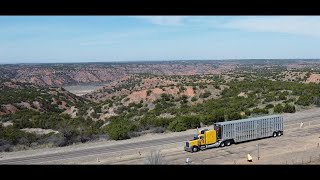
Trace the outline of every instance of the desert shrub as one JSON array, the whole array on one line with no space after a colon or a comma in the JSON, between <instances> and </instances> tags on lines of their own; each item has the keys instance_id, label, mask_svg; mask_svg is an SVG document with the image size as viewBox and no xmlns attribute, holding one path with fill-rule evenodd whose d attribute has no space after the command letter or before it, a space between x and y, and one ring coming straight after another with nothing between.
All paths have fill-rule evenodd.
<instances>
[{"instance_id":1,"label":"desert shrub","mask_svg":"<svg viewBox=\"0 0 320 180\"><path fill-rule=\"evenodd\" d=\"M179 132L187 130L187 126L185 122L181 119L177 120L175 120L170 123L168 127L168 128L170 131Z\"/></svg>"},{"instance_id":2,"label":"desert shrub","mask_svg":"<svg viewBox=\"0 0 320 180\"><path fill-rule=\"evenodd\" d=\"M281 104L277 104L274 108L274 112L277 113L282 113L284 110L284 108Z\"/></svg>"},{"instance_id":3,"label":"desert shrub","mask_svg":"<svg viewBox=\"0 0 320 180\"><path fill-rule=\"evenodd\" d=\"M0 152L9 152L13 146L10 142L4 139L0 139Z\"/></svg>"},{"instance_id":4,"label":"desert shrub","mask_svg":"<svg viewBox=\"0 0 320 180\"><path fill-rule=\"evenodd\" d=\"M202 98L206 98L210 96L211 94L211 92L207 91L203 92L205 93L200 94L200 96L198 97Z\"/></svg>"},{"instance_id":5,"label":"desert shrub","mask_svg":"<svg viewBox=\"0 0 320 180\"><path fill-rule=\"evenodd\" d=\"M149 155L147 156L145 160L145 164L152 165L158 165L165 164L165 161L162 154L161 155L160 151L151 151Z\"/></svg>"},{"instance_id":6,"label":"desert shrub","mask_svg":"<svg viewBox=\"0 0 320 180\"><path fill-rule=\"evenodd\" d=\"M281 93L279 96L279 99L282 100L286 100L287 98L285 94Z\"/></svg>"},{"instance_id":7,"label":"desert shrub","mask_svg":"<svg viewBox=\"0 0 320 180\"><path fill-rule=\"evenodd\" d=\"M166 128L164 127L156 127L151 131L154 133L164 133L166 130Z\"/></svg>"},{"instance_id":8,"label":"desert shrub","mask_svg":"<svg viewBox=\"0 0 320 180\"><path fill-rule=\"evenodd\" d=\"M296 111L295 106L293 105L286 104L283 109L283 112L290 113L295 113Z\"/></svg>"},{"instance_id":9,"label":"desert shrub","mask_svg":"<svg viewBox=\"0 0 320 180\"><path fill-rule=\"evenodd\" d=\"M194 102L198 100L199 99L195 96L191 98L191 101Z\"/></svg>"},{"instance_id":10,"label":"desert shrub","mask_svg":"<svg viewBox=\"0 0 320 180\"><path fill-rule=\"evenodd\" d=\"M180 99L181 99L181 103L185 103L184 104L188 102L188 96L184 95L182 95Z\"/></svg>"},{"instance_id":11,"label":"desert shrub","mask_svg":"<svg viewBox=\"0 0 320 180\"><path fill-rule=\"evenodd\" d=\"M266 109L254 108L252 111L252 113L257 114L267 114L270 112Z\"/></svg>"},{"instance_id":12,"label":"desert shrub","mask_svg":"<svg viewBox=\"0 0 320 180\"><path fill-rule=\"evenodd\" d=\"M207 86L202 84L200 84L199 88L202 89L208 88L207 87Z\"/></svg>"},{"instance_id":13,"label":"desert shrub","mask_svg":"<svg viewBox=\"0 0 320 180\"><path fill-rule=\"evenodd\" d=\"M245 115L250 116L251 115L251 111L248 109L245 110Z\"/></svg>"},{"instance_id":14,"label":"desert shrub","mask_svg":"<svg viewBox=\"0 0 320 180\"><path fill-rule=\"evenodd\" d=\"M228 120L234 120L241 119L241 116L239 112L232 112L232 113L228 115Z\"/></svg>"},{"instance_id":15,"label":"desert shrub","mask_svg":"<svg viewBox=\"0 0 320 180\"><path fill-rule=\"evenodd\" d=\"M296 102L296 104L304 106L309 106L312 102L313 104L313 100L312 96L311 96L304 95L300 96Z\"/></svg>"},{"instance_id":16,"label":"desert shrub","mask_svg":"<svg viewBox=\"0 0 320 180\"><path fill-rule=\"evenodd\" d=\"M273 108L275 106L272 104L267 104L266 107L268 109Z\"/></svg>"},{"instance_id":17,"label":"desert shrub","mask_svg":"<svg viewBox=\"0 0 320 180\"><path fill-rule=\"evenodd\" d=\"M136 126L131 123L130 121L124 120L115 120L117 121L113 121L111 124L106 127L106 131L110 137L112 139L117 140L121 140L130 138L128 133L133 131L136 130Z\"/></svg>"},{"instance_id":18,"label":"desert shrub","mask_svg":"<svg viewBox=\"0 0 320 180\"><path fill-rule=\"evenodd\" d=\"M128 133L128 137L131 138L137 137L141 135L141 133L139 132L135 132L129 131Z\"/></svg>"},{"instance_id":19,"label":"desert shrub","mask_svg":"<svg viewBox=\"0 0 320 180\"><path fill-rule=\"evenodd\" d=\"M173 99L172 95L171 95L164 93L160 95L162 96L161 97L163 101L169 101L172 97Z\"/></svg>"},{"instance_id":20,"label":"desert shrub","mask_svg":"<svg viewBox=\"0 0 320 180\"><path fill-rule=\"evenodd\" d=\"M216 120L215 119L215 115L202 115L199 117L199 121L204 124L206 125L213 124Z\"/></svg>"}]
</instances>

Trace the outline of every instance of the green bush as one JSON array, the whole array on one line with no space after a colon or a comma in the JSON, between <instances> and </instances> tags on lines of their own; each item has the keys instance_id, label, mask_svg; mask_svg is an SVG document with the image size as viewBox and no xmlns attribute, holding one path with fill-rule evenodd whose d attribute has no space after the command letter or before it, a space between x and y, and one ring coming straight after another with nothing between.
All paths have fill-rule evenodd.
<instances>
[{"instance_id":1,"label":"green bush","mask_svg":"<svg viewBox=\"0 0 320 180\"><path fill-rule=\"evenodd\" d=\"M195 128L200 127L200 122L199 117L195 116L182 116L177 119L180 119L185 122L188 129L190 129L191 127L191 129Z\"/></svg>"},{"instance_id":2,"label":"green bush","mask_svg":"<svg viewBox=\"0 0 320 180\"><path fill-rule=\"evenodd\" d=\"M207 86L202 84L200 84L199 88L202 89L208 88L207 87Z\"/></svg>"},{"instance_id":3,"label":"green bush","mask_svg":"<svg viewBox=\"0 0 320 180\"><path fill-rule=\"evenodd\" d=\"M286 100L287 99L286 95L282 93L282 94L279 95L279 99L282 100Z\"/></svg>"},{"instance_id":4,"label":"green bush","mask_svg":"<svg viewBox=\"0 0 320 180\"><path fill-rule=\"evenodd\" d=\"M168 127L168 128L170 131L179 132L187 130L187 126L185 122L181 119L177 120L175 120L170 123Z\"/></svg>"},{"instance_id":5,"label":"green bush","mask_svg":"<svg viewBox=\"0 0 320 180\"><path fill-rule=\"evenodd\" d=\"M172 95L164 93L162 93L161 96L162 100L165 101L170 101L170 100L172 97Z\"/></svg>"},{"instance_id":6,"label":"green bush","mask_svg":"<svg viewBox=\"0 0 320 180\"><path fill-rule=\"evenodd\" d=\"M198 100L199 99L195 96L191 98L191 101L194 102Z\"/></svg>"},{"instance_id":7,"label":"green bush","mask_svg":"<svg viewBox=\"0 0 320 180\"><path fill-rule=\"evenodd\" d=\"M216 119L215 114L211 114L209 115L202 115L199 117L199 121L206 125L210 125L214 123L215 121L216 123Z\"/></svg>"},{"instance_id":8,"label":"green bush","mask_svg":"<svg viewBox=\"0 0 320 180\"><path fill-rule=\"evenodd\" d=\"M313 100L312 96L309 96L303 95L301 96L300 96L296 102L296 104L304 106L309 106L312 102L313 104Z\"/></svg>"},{"instance_id":9,"label":"green bush","mask_svg":"<svg viewBox=\"0 0 320 180\"><path fill-rule=\"evenodd\" d=\"M108 134L112 139L117 140L121 140L130 138L128 134L130 132L134 132L132 131L136 130L136 126L131 123L131 122L124 120L122 121L115 121L111 123L111 124L107 126L106 130Z\"/></svg>"},{"instance_id":10,"label":"green bush","mask_svg":"<svg viewBox=\"0 0 320 180\"><path fill-rule=\"evenodd\" d=\"M184 95L182 95L181 98L181 103L187 103L188 101L188 96Z\"/></svg>"},{"instance_id":11,"label":"green bush","mask_svg":"<svg viewBox=\"0 0 320 180\"><path fill-rule=\"evenodd\" d=\"M186 90L187 89L183 86L179 86L179 91L182 92Z\"/></svg>"},{"instance_id":12,"label":"green bush","mask_svg":"<svg viewBox=\"0 0 320 180\"><path fill-rule=\"evenodd\" d=\"M140 127L143 129L149 129L155 127L167 127L172 120L173 119L165 118L159 118L155 116L148 115L148 116L141 117L139 120Z\"/></svg>"},{"instance_id":13,"label":"green bush","mask_svg":"<svg viewBox=\"0 0 320 180\"><path fill-rule=\"evenodd\" d=\"M264 101L265 102L271 102L276 100L276 98L272 95L267 95Z\"/></svg>"},{"instance_id":14,"label":"green bush","mask_svg":"<svg viewBox=\"0 0 320 180\"><path fill-rule=\"evenodd\" d=\"M205 93L200 94L200 96L198 97L202 98L206 98L210 96L211 94L211 92L207 91L203 92Z\"/></svg>"},{"instance_id":15,"label":"green bush","mask_svg":"<svg viewBox=\"0 0 320 180\"><path fill-rule=\"evenodd\" d=\"M252 111L252 113L257 114L267 114L270 112L266 109L254 108Z\"/></svg>"},{"instance_id":16,"label":"green bush","mask_svg":"<svg viewBox=\"0 0 320 180\"><path fill-rule=\"evenodd\" d=\"M296 111L295 106L293 105L286 104L284 107L283 112L290 113L295 113Z\"/></svg>"},{"instance_id":17,"label":"green bush","mask_svg":"<svg viewBox=\"0 0 320 180\"><path fill-rule=\"evenodd\" d=\"M251 115L251 111L248 109L245 110L245 115L250 116Z\"/></svg>"},{"instance_id":18,"label":"green bush","mask_svg":"<svg viewBox=\"0 0 320 180\"><path fill-rule=\"evenodd\" d=\"M267 104L265 108L269 109L274 107L274 105L272 104Z\"/></svg>"},{"instance_id":19,"label":"green bush","mask_svg":"<svg viewBox=\"0 0 320 180\"><path fill-rule=\"evenodd\" d=\"M125 98L124 101L125 102L129 101L131 99L129 98Z\"/></svg>"},{"instance_id":20,"label":"green bush","mask_svg":"<svg viewBox=\"0 0 320 180\"><path fill-rule=\"evenodd\" d=\"M217 122L221 122L225 121L225 115L223 110L221 109L219 109L215 111L215 118Z\"/></svg>"},{"instance_id":21,"label":"green bush","mask_svg":"<svg viewBox=\"0 0 320 180\"><path fill-rule=\"evenodd\" d=\"M232 112L232 113L228 115L228 120L236 120L241 119L241 116L239 112Z\"/></svg>"},{"instance_id":22,"label":"green bush","mask_svg":"<svg viewBox=\"0 0 320 180\"><path fill-rule=\"evenodd\" d=\"M284 110L284 108L281 104L277 104L274 108L274 112L277 113L282 113Z\"/></svg>"}]
</instances>

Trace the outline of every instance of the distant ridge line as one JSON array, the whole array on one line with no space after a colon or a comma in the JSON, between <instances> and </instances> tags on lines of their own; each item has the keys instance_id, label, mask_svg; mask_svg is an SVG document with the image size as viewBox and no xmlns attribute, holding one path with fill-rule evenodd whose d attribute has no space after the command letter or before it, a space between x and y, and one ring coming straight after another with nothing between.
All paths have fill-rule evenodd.
<instances>
[{"instance_id":1,"label":"distant ridge line","mask_svg":"<svg viewBox=\"0 0 320 180\"><path fill-rule=\"evenodd\" d=\"M0 65L56 65L75 64L136 64L141 63L145 64L164 63L173 63L178 62L176 63L183 62L210 62L214 61L218 62L229 61L273 61L277 60L288 61L315 61L315 60L319 61L320 59L320 58L298 58L286 59L278 58L280 59L274 58L269 58L263 59L259 58L255 59L253 58L249 58L251 59L206 59L198 60L194 59L178 60L142 60L122 61L106 61L86 62L52 62L48 63L44 62L30 63L0 63Z\"/></svg>"}]
</instances>

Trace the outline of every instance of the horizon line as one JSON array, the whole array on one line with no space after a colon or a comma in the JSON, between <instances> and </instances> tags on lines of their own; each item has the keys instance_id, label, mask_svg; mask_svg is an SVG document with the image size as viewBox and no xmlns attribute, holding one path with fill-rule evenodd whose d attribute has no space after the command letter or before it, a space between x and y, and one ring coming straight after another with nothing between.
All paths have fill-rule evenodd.
<instances>
[{"instance_id":1,"label":"horizon line","mask_svg":"<svg viewBox=\"0 0 320 180\"><path fill-rule=\"evenodd\" d=\"M23 65L42 64L76 64L103 63L130 63L149 62L163 62L174 61L172 62L181 61L232 61L251 60L320 60L320 58L245 58L243 59L185 59L165 60L137 60L117 61L97 61L77 62L33 62L24 63L20 62L16 63L0 63L0 65Z\"/></svg>"}]
</instances>

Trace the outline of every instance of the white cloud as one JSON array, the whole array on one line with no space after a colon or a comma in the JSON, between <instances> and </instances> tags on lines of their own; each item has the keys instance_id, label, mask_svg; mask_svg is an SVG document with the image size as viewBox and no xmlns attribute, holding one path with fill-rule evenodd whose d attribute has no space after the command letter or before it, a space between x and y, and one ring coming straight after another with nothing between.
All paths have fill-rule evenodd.
<instances>
[{"instance_id":1,"label":"white cloud","mask_svg":"<svg viewBox=\"0 0 320 180\"><path fill-rule=\"evenodd\" d=\"M145 20L153 24L165 26L180 26L196 28L200 29L203 28L233 29L252 32L268 32L283 33L301 35L317 37L320 37L320 16L273 16L269 17L263 16L243 16L239 17L211 16L139 16L138 18Z\"/></svg>"},{"instance_id":2,"label":"white cloud","mask_svg":"<svg viewBox=\"0 0 320 180\"><path fill-rule=\"evenodd\" d=\"M229 28L242 30L256 32L270 32L287 33L291 34L304 35L320 37L320 17L313 16L309 17L303 16L280 16L276 17L248 17L244 19L233 20L229 22L224 23L222 26L226 28Z\"/></svg>"},{"instance_id":3,"label":"white cloud","mask_svg":"<svg viewBox=\"0 0 320 180\"><path fill-rule=\"evenodd\" d=\"M183 25L183 20L187 17L185 16L139 16L138 18L146 20L151 23L158 25L169 26L176 26Z\"/></svg>"}]
</instances>

